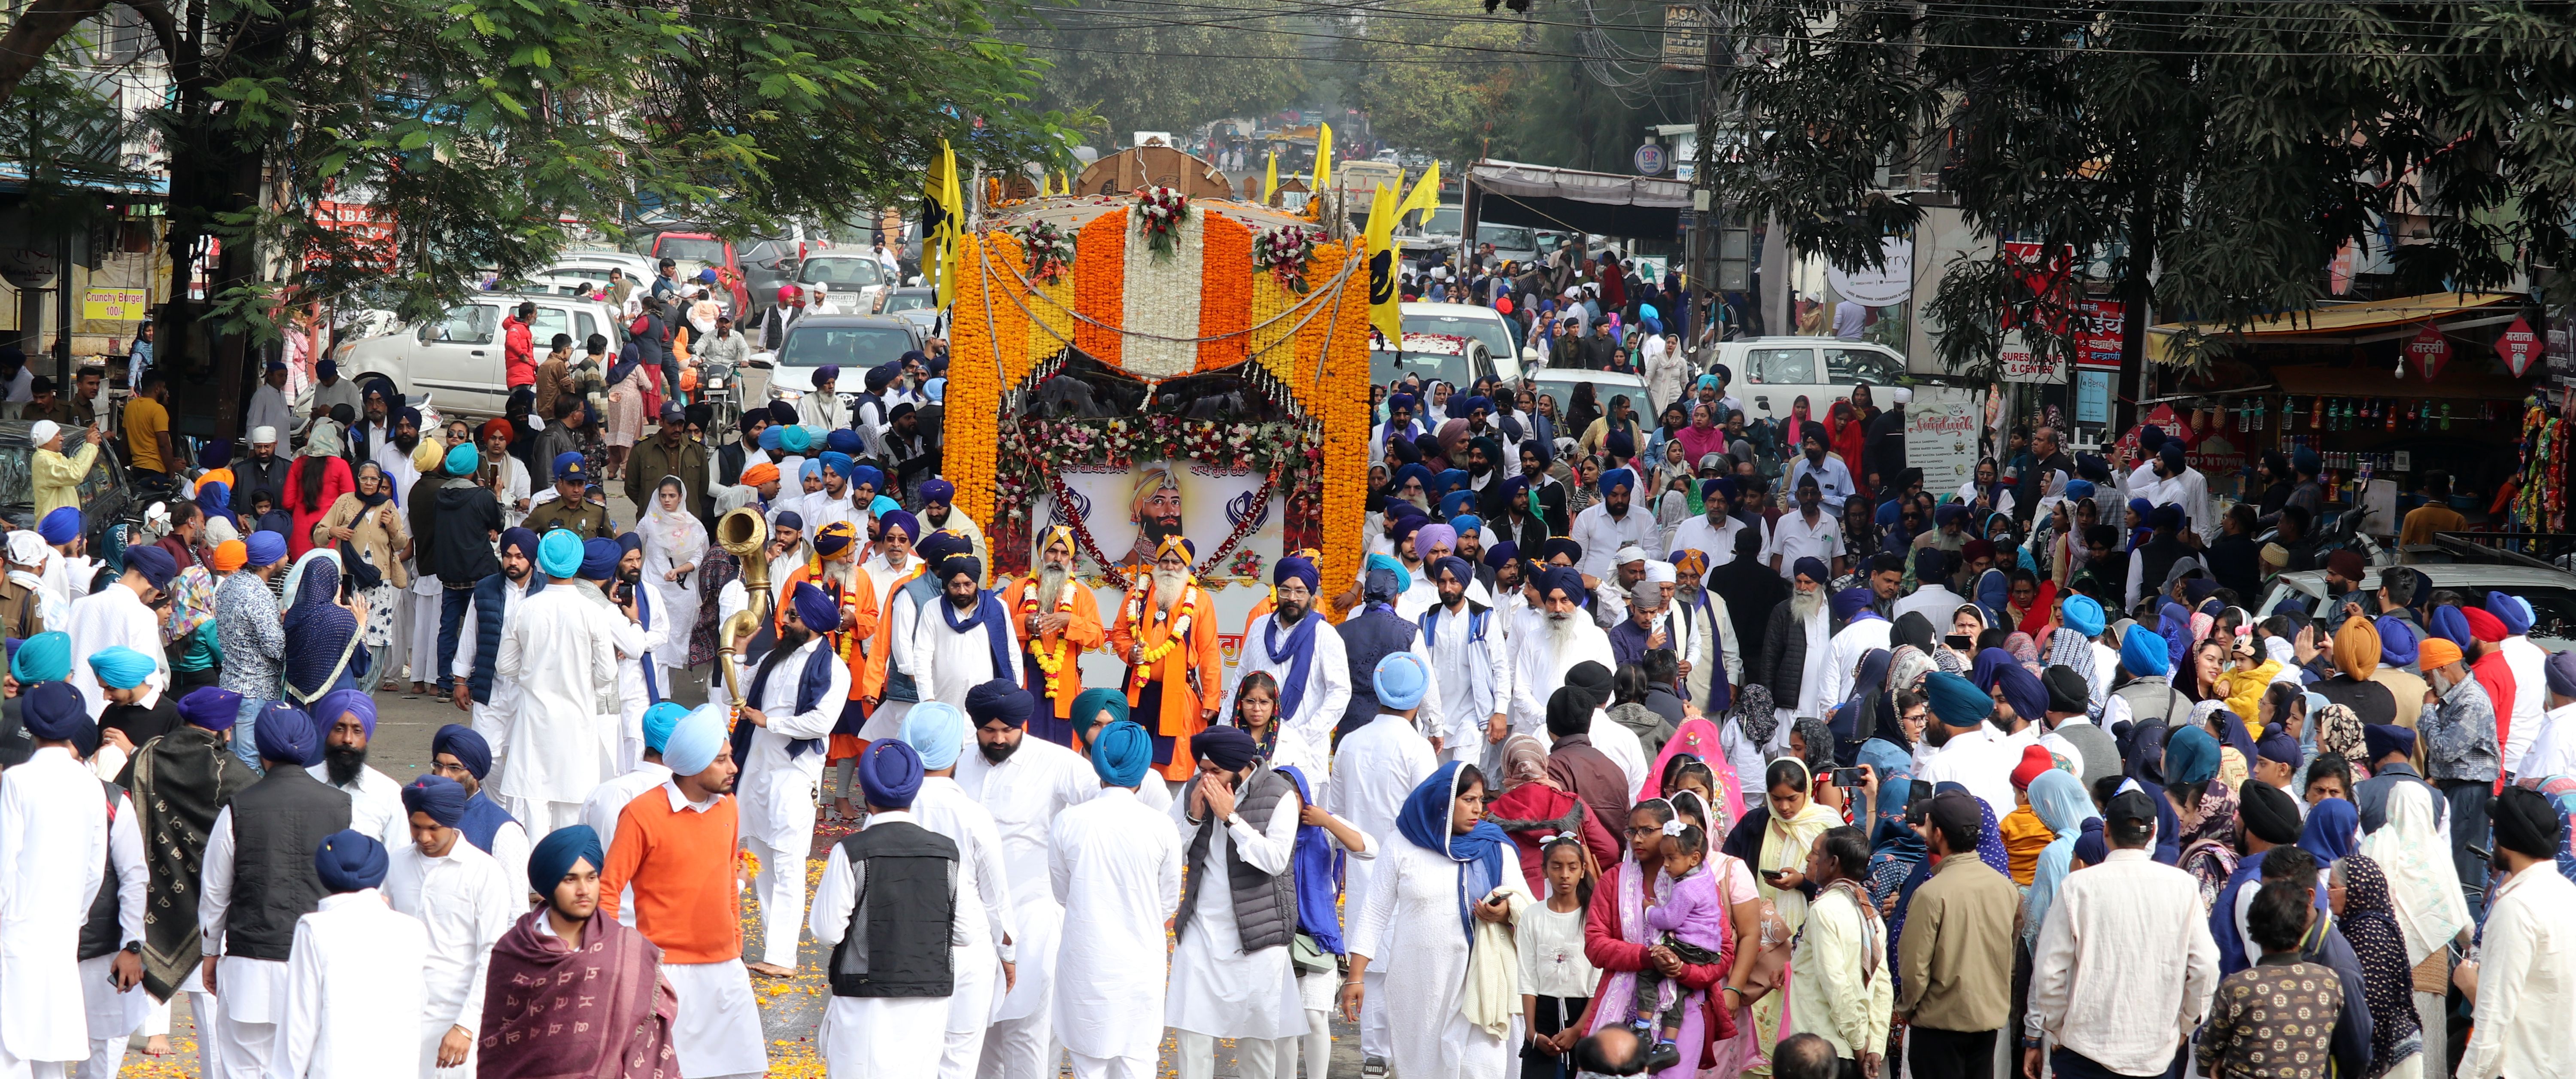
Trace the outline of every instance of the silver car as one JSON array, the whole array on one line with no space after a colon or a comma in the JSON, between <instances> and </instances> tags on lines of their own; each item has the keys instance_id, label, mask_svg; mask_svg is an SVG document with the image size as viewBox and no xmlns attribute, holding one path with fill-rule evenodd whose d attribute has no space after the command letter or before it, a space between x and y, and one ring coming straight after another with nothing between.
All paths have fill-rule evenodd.
<instances>
[{"instance_id":1,"label":"silver car","mask_svg":"<svg viewBox=\"0 0 2576 1079\"><path fill-rule=\"evenodd\" d=\"M354 380L375 373L391 379L398 390L415 399L427 394L443 412L481 417L501 416L509 391L505 378L503 318L513 313L524 299L538 306L532 324L532 358L541 363L555 334L570 335L576 359L592 333L606 336L611 357L626 340L624 320L606 304L558 294L497 292L479 294L448 309L440 318L417 324L398 324L389 334L342 344L332 354L344 377Z\"/></svg>"},{"instance_id":2,"label":"silver car","mask_svg":"<svg viewBox=\"0 0 2576 1079\"><path fill-rule=\"evenodd\" d=\"M2489 591L2502 591L2531 603L2535 615L2530 637L2553 652L2576 646L2576 575L2561 570L2509 562L2415 563L2436 590L2454 590L2480 605ZM2330 602L2322 570L2284 573L2273 579L2254 613L2259 619L2293 606L2313 617L2323 617Z\"/></svg>"}]
</instances>

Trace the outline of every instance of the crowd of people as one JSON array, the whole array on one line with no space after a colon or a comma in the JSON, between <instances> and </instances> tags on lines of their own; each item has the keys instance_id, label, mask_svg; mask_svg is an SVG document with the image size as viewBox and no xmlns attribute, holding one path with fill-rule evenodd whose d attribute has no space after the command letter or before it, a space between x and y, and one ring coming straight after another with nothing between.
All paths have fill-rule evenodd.
<instances>
[{"instance_id":1,"label":"crowd of people","mask_svg":"<svg viewBox=\"0 0 2576 1079\"><path fill-rule=\"evenodd\" d=\"M757 1076L772 1066L754 984L795 974L809 933L830 993L813 1041L832 1076L1149 1077L1170 1041L1180 1075L1328 1076L1334 1018L1357 1024L1361 1074L1420 1079L1610 1075L1953 1076L2540 1077L2576 1069L2576 950L2546 912L2571 897L2559 799L2576 791L2576 658L2534 645L2529 602L2435 590L2418 571L2297 545L2307 492L2285 477L2276 549L2252 546L2262 505L2218 506L2178 445L2147 428L2140 465L2067 454L2045 426L1999 450L1960 491L1929 491L1903 458L1901 389L1749 426L1722 367L1647 389L1651 430L1628 401L1559 403L1501 384L1383 386L1358 579L1325 580L1313 550L1275 558L1231 671L1190 537L1155 534L1107 608L1071 526L1043 526L1011 575L938 473L936 361L916 355L861 373L862 394L754 408L720 446L676 398L620 455L527 416L431 429L382 383L199 466L140 534L86 535L76 503L0 540L11 656L0 728L0 1068L102 1077L188 993L208 1076ZM427 776L401 785L367 762L384 694L449 700ZM2266 577L2301 559L2322 563L2334 593L2314 611L2246 612ZM708 537L714 519L745 508L767 525L758 571ZM744 611L757 631L739 642L716 631ZM1120 674L1086 682L1094 651Z\"/></svg>"}]
</instances>

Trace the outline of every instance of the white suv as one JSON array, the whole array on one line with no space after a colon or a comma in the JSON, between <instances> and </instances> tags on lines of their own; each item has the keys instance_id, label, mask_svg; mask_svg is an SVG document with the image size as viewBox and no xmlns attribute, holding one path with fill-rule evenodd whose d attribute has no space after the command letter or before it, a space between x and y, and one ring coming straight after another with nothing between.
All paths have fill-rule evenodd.
<instances>
[{"instance_id":1,"label":"white suv","mask_svg":"<svg viewBox=\"0 0 2576 1079\"><path fill-rule=\"evenodd\" d=\"M1856 384L1893 385L1906 374L1906 358L1897 351L1871 342L1843 340L1835 337L1771 336L1720 342L1713 362L1727 366L1733 377L1726 391L1743 402L1748 420L1789 417L1798 396L1809 398L1811 418L1824 420L1833 401L1848 398Z\"/></svg>"},{"instance_id":2,"label":"white suv","mask_svg":"<svg viewBox=\"0 0 2576 1079\"><path fill-rule=\"evenodd\" d=\"M452 307L436 321L398 326L382 336L342 344L332 353L344 379L379 373L391 379L398 390L416 399L427 392L445 413L492 417L501 415L509 392L504 376L504 338L500 323L525 300L538 305L531 328L533 358L542 363L555 333L571 335L575 359L583 355L584 341L593 333L606 335L612 358L626 338L623 323L606 304L559 294L482 293Z\"/></svg>"}]
</instances>

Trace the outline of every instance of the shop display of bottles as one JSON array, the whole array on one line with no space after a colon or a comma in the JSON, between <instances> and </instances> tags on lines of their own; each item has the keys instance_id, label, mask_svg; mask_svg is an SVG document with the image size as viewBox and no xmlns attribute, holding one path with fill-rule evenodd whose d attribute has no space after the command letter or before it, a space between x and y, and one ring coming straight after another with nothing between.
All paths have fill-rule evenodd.
<instances>
[{"instance_id":1,"label":"shop display of bottles","mask_svg":"<svg viewBox=\"0 0 2576 1079\"><path fill-rule=\"evenodd\" d=\"M2499 402L2287 395L2281 398L2277 419L2282 431L2348 431L2421 432L2450 430L2455 421L2467 428L2499 420ZM2255 405L2240 412L2238 430L2260 430L2265 426L2263 410Z\"/></svg>"}]
</instances>

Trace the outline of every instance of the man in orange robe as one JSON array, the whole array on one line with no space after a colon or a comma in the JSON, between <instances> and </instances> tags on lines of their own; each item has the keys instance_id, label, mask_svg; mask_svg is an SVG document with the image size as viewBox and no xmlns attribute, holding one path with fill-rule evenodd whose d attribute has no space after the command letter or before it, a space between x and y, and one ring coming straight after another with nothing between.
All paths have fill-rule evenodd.
<instances>
[{"instance_id":1,"label":"man in orange robe","mask_svg":"<svg viewBox=\"0 0 2576 1079\"><path fill-rule=\"evenodd\" d=\"M837 520L814 533L812 545L815 557L790 573L780 587L781 595L793 595L796 584L811 581L841 610L842 623L837 630L826 633L827 643L850 670L851 689L841 720L832 733L826 759L831 762L856 758L866 745L857 736L874 696L862 682L868 667L868 647L880 620L878 599L870 577L862 571L857 557L865 547L851 522ZM773 633L783 625L787 604L780 604L773 612Z\"/></svg>"},{"instance_id":2,"label":"man in orange robe","mask_svg":"<svg viewBox=\"0 0 2576 1079\"><path fill-rule=\"evenodd\" d=\"M1084 687L1078 663L1083 654L1104 645L1104 627L1092 589L1073 578L1076 540L1070 526L1053 525L1042 535L1038 573L1015 580L1004 594L1004 605L1019 622L1020 638L1024 643L1024 686L1039 699L1040 707L1028 723L1028 731L1054 743L1072 746L1071 706Z\"/></svg>"},{"instance_id":3,"label":"man in orange robe","mask_svg":"<svg viewBox=\"0 0 2576 1079\"><path fill-rule=\"evenodd\" d=\"M1154 763L1167 780L1188 779L1195 770L1188 739L1213 721L1223 682L1213 597L1195 583L1190 567L1196 546L1180 536L1168 536L1158 545L1151 573L1133 583L1107 644L1130 666L1125 688L1132 716L1153 736Z\"/></svg>"}]
</instances>

